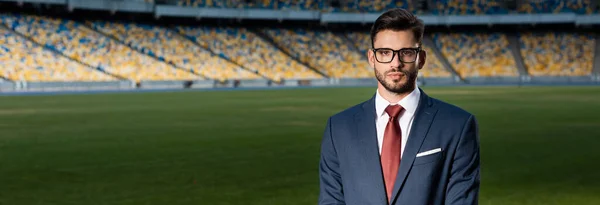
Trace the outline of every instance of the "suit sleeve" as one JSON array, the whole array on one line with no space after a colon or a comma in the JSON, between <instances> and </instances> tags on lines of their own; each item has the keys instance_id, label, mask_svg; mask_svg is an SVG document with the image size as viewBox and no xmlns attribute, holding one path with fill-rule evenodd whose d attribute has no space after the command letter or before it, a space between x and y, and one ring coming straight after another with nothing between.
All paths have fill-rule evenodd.
<instances>
[{"instance_id":1,"label":"suit sleeve","mask_svg":"<svg viewBox=\"0 0 600 205\"><path fill-rule=\"evenodd\" d=\"M461 133L455 153L452 162L448 188L446 194L446 205L477 205L480 185L480 153L479 142L478 125L475 117L471 115L465 124Z\"/></svg>"},{"instance_id":2,"label":"suit sleeve","mask_svg":"<svg viewBox=\"0 0 600 205\"><path fill-rule=\"evenodd\" d=\"M320 189L318 203L318 205L345 205L344 199L341 178L340 171L339 162L336 151L334 146L333 141L331 130L331 118L329 118L323 136L321 144L321 149L319 167Z\"/></svg>"}]
</instances>

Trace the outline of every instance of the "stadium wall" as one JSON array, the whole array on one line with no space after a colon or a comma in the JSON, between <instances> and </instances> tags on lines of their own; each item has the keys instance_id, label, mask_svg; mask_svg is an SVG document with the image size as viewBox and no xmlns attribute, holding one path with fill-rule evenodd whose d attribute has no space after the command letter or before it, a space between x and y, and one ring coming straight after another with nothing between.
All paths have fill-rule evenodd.
<instances>
[{"instance_id":1,"label":"stadium wall","mask_svg":"<svg viewBox=\"0 0 600 205\"><path fill-rule=\"evenodd\" d=\"M0 82L0 92L4 93L19 92L44 92L71 91L120 90L125 91L129 90L194 89L239 88L283 88L306 87L343 87L347 86L358 87L373 87L377 86L377 80L373 78L367 78L351 79L288 79L280 83L275 83L271 81L262 79L254 80L235 80L221 81L207 80L185 81L143 81L136 83L129 81L89 82L14 82L4 81ZM420 78L417 82L419 86L477 86L494 85L515 86L538 85L542 86L547 85L600 85L600 75L596 74L591 76L561 77L491 77L466 78L464 82L449 78Z\"/></svg>"}]
</instances>

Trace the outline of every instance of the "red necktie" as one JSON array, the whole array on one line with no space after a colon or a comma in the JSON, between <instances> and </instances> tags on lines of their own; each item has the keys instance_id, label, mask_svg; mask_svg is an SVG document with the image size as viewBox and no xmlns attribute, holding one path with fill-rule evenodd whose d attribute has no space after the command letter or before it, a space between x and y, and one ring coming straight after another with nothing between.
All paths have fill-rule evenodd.
<instances>
[{"instance_id":1,"label":"red necktie","mask_svg":"<svg viewBox=\"0 0 600 205\"><path fill-rule=\"evenodd\" d=\"M382 168L388 200L389 203L391 203L391 198L394 185L398 171L400 163L401 157L401 129L399 125L398 118L399 114L404 108L399 105L390 105L384 110L390 117L385 129L383 142L381 154L381 162Z\"/></svg>"}]
</instances>

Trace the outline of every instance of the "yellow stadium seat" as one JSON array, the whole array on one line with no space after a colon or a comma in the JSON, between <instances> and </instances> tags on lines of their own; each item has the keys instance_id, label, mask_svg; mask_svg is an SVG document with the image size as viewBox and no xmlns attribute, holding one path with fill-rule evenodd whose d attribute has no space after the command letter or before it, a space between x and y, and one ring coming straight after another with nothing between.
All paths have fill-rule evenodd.
<instances>
[{"instance_id":1,"label":"yellow stadium seat","mask_svg":"<svg viewBox=\"0 0 600 205\"><path fill-rule=\"evenodd\" d=\"M500 76L518 76L517 69L512 55L508 50L508 42L505 35L501 34L456 34L435 34L436 43L442 52L460 75L464 77L477 77Z\"/></svg>"},{"instance_id":2,"label":"yellow stadium seat","mask_svg":"<svg viewBox=\"0 0 600 205\"><path fill-rule=\"evenodd\" d=\"M591 35L581 34L551 33L525 33L520 36L520 41L522 44L521 53L524 59L524 62L530 74L534 76L572 76L591 75L592 64L595 41Z\"/></svg>"}]
</instances>

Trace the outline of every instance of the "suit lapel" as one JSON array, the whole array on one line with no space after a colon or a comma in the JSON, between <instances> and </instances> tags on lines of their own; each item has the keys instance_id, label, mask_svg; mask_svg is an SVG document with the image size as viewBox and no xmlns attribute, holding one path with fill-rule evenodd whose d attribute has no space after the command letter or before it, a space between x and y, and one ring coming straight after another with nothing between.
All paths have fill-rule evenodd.
<instances>
[{"instance_id":1,"label":"suit lapel","mask_svg":"<svg viewBox=\"0 0 600 205\"><path fill-rule=\"evenodd\" d=\"M393 204L397 198L399 191L403 186L409 172L412 167L413 163L418 152L423 142L432 122L435 115L437 111L437 108L433 104L430 98L421 90L421 95L418 108L415 113L415 117L412 126L405 148L396 180L393 191L392 199L393 199L391 204Z\"/></svg>"},{"instance_id":2,"label":"suit lapel","mask_svg":"<svg viewBox=\"0 0 600 205\"><path fill-rule=\"evenodd\" d=\"M365 169L369 172L362 175L366 178L363 181L370 184L366 185L371 188L372 192L367 195L372 196L373 204L387 204L387 198L385 194L385 189L383 185L383 178L380 161L375 120L375 108L374 97L363 104L362 111L357 113L355 116L356 134L353 140L357 147L360 147L360 153L358 156L362 157L362 159L357 159L357 161L365 162Z\"/></svg>"}]
</instances>

